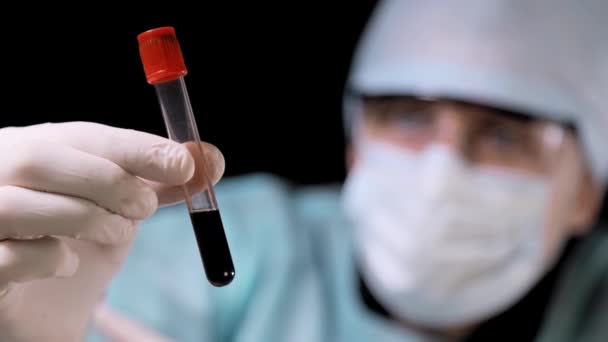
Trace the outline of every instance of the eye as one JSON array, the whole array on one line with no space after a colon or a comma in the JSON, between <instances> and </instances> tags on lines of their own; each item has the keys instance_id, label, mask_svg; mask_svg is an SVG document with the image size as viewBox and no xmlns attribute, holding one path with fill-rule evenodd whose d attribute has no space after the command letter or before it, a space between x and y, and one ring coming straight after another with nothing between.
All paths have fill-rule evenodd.
<instances>
[{"instance_id":1,"label":"eye","mask_svg":"<svg viewBox=\"0 0 608 342\"><path fill-rule=\"evenodd\" d=\"M489 130L488 135L491 140L497 145L503 146L507 147L516 144L518 135L514 130L503 126L498 125L498 126L493 127Z\"/></svg>"},{"instance_id":2,"label":"eye","mask_svg":"<svg viewBox=\"0 0 608 342\"><path fill-rule=\"evenodd\" d=\"M391 115L393 123L397 125L398 127L414 129L415 128L426 128L432 125L433 119L431 114L427 111L417 110L419 111L407 111L402 110L393 113Z\"/></svg>"},{"instance_id":3,"label":"eye","mask_svg":"<svg viewBox=\"0 0 608 342\"><path fill-rule=\"evenodd\" d=\"M522 132L522 128L516 125L512 125L497 123L496 122L485 127L483 135L484 137L484 143L493 149L497 151L507 152L512 151L520 151L525 148L529 141L525 129Z\"/></svg>"}]
</instances>

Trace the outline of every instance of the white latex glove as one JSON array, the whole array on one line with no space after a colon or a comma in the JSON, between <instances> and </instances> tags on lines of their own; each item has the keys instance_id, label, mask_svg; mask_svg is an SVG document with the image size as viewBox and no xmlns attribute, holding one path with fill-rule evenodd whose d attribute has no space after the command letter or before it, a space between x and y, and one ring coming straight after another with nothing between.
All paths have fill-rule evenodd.
<instances>
[{"instance_id":1,"label":"white latex glove","mask_svg":"<svg viewBox=\"0 0 608 342\"><path fill-rule=\"evenodd\" d=\"M193 176L196 162L185 147L162 137L135 131L82 122L44 124L19 128L4 128L0 133L0 341L20 342L25 341L65 342L82 341L94 308L112 277L120 268L136 231L137 223L151 215L158 206L183 199L181 184L201 178ZM204 144L204 150L210 164L208 169L215 183L223 173L224 161L220 152L211 145Z\"/></svg>"}]
</instances>

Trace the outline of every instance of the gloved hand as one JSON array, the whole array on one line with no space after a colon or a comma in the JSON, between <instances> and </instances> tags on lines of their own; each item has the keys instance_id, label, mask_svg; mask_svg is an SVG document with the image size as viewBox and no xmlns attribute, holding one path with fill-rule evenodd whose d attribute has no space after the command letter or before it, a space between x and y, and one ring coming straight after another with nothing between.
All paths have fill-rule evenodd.
<instances>
[{"instance_id":1,"label":"gloved hand","mask_svg":"<svg viewBox=\"0 0 608 342\"><path fill-rule=\"evenodd\" d=\"M20 342L25 341L65 342L82 341L94 308L112 277L119 270L134 236L138 222L150 216L159 206L183 199L181 184L194 181L195 161L185 146L151 134L84 122L56 123L17 128L0 129L0 341ZM224 161L220 151L208 144L203 144L208 163L207 169L213 182L217 182L223 173Z\"/></svg>"}]
</instances>

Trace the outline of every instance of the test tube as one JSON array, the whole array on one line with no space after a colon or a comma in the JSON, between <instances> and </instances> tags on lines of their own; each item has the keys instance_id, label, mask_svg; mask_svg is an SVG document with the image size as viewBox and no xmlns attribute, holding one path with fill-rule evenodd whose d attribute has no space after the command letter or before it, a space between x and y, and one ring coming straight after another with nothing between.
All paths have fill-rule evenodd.
<instances>
[{"instance_id":1,"label":"test tube","mask_svg":"<svg viewBox=\"0 0 608 342\"><path fill-rule=\"evenodd\" d=\"M174 28L169 26L151 29L137 35L140 55L146 77L148 83L154 86L168 134L169 139L186 144L197 162L197 168L207 166L192 108L184 78L187 72L182 52ZM185 185L183 190L186 202L201 258L207 279L213 285L218 287L227 285L235 278L235 271L222 220L215 196L212 182L207 177L204 181L204 191L194 192ZM210 174L203 169L205 176Z\"/></svg>"}]
</instances>

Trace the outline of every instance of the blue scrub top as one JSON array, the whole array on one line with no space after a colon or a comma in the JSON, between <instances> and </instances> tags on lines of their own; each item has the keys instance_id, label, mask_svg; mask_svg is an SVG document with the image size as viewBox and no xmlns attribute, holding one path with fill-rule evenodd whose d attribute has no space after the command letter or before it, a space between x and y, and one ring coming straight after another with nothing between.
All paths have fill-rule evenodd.
<instances>
[{"instance_id":1,"label":"blue scrub top","mask_svg":"<svg viewBox=\"0 0 608 342\"><path fill-rule=\"evenodd\" d=\"M415 334L375 314L365 307L358 292L358 279L353 262L353 251L349 226L341 215L340 185L299 188L271 175L256 174L223 180L216 188L217 196L236 269L236 277L230 285L217 289L207 282L186 208L180 205L163 208L142 224L132 251L124 267L112 283L106 298L110 305L122 313L177 341L242 342L288 342L431 341L428 337ZM552 342L570 337L571 330L560 332L569 315L577 313L569 309L574 303L564 309L555 303L544 333ZM596 279L605 279L607 267L596 266L601 276ZM608 254L604 252L598 265L608 265ZM601 312L605 318L608 309L605 305ZM579 273L577 277L590 277ZM562 289L571 294L572 289ZM571 319L581 320L580 315Z\"/></svg>"}]
</instances>

